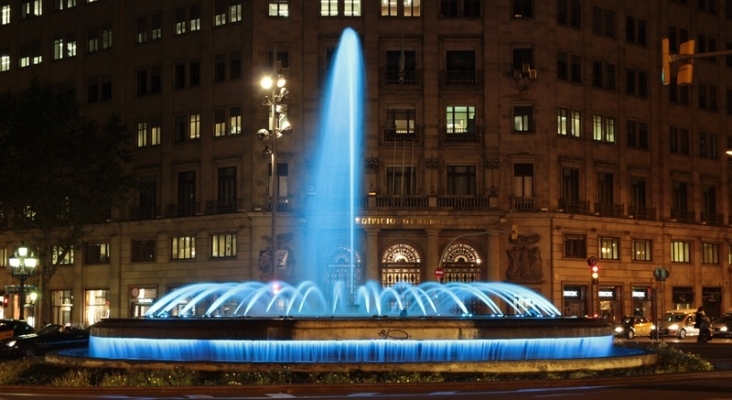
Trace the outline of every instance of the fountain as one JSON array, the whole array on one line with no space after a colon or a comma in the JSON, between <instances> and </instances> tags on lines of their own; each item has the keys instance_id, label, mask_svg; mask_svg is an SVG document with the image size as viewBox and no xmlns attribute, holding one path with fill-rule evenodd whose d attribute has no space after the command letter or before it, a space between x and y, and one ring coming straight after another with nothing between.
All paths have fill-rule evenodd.
<instances>
[{"instance_id":1,"label":"fountain","mask_svg":"<svg viewBox=\"0 0 732 400\"><path fill-rule=\"evenodd\" d=\"M197 283L177 290L159 299L141 319L106 319L92 326L87 359L120 362L198 363L254 370L286 367L294 371L456 371L520 371L618 368L650 364L649 356L614 348L611 326L594 319L563 318L554 305L536 293L519 285L497 282L398 284L385 288L373 282L360 285L359 246L354 227L357 198L361 197L360 180L361 141L363 98L362 63L357 33L347 28L334 56L327 99L323 109L320 148L313 174L313 191L307 212L305 259L316 259L322 243L340 248L343 262L334 279L321 286L317 267L298 277L296 286L282 281L264 282Z\"/></svg>"}]
</instances>

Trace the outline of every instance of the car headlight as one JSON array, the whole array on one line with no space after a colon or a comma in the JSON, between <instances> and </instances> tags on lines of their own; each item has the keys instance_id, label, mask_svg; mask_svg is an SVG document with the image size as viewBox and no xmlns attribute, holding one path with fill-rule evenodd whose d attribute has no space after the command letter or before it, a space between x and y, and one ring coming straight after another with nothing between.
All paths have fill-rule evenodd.
<instances>
[{"instance_id":1,"label":"car headlight","mask_svg":"<svg viewBox=\"0 0 732 400\"><path fill-rule=\"evenodd\" d=\"M669 330L678 330L679 326L677 324L673 324L668 327Z\"/></svg>"},{"instance_id":2,"label":"car headlight","mask_svg":"<svg viewBox=\"0 0 732 400\"><path fill-rule=\"evenodd\" d=\"M728 330L727 326L724 326L720 328L720 332L727 332Z\"/></svg>"},{"instance_id":3,"label":"car headlight","mask_svg":"<svg viewBox=\"0 0 732 400\"><path fill-rule=\"evenodd\" d=\"M622 333L624 330L624 328L620 326L616 327L614 328L616 329L614 329L616 333Z\"/></svg>"},{"instance_id":4,"label":"car headlight","mask_svg":"<svg viewBox=\"0 0 732 400\"><path fill-rule=\"evenodd\" d=\"M653 326L652 324L650 328L651 330L655 330L657 329L654 323Z\"/></svg>"},{"instance_id":5,"label":"car headlight","mask_svg":"<svg viewBox=\"0 0 732 400\"><path fill-rule=\"evenodd\" d=\"M14 347L16 343L16 340L11 340L7 342L6 343L6 347Z\"/></svg>"}]
</instances>

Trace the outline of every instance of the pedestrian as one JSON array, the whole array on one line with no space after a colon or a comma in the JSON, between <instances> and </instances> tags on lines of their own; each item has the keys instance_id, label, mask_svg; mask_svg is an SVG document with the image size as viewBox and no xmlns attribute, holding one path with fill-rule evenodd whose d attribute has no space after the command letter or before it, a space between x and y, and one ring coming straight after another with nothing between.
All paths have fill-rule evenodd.
<instances>
[{"instance_id":1,"label":"pedestrian","mask_svg":"<svg viewBox=\"0 0 732 400\"><path fill-rule=\"evenodd\" d=\"M698 331L697 342L704 343L711 339L711 322L705 313L703 306L700 306L697 310L695 317L694 326Z\"/></svg>"}]
</instances>

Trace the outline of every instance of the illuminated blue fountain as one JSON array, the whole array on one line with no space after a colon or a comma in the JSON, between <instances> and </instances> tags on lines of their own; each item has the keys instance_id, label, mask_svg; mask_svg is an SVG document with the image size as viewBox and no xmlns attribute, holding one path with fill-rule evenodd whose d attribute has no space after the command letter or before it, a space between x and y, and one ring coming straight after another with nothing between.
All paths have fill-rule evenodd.
<instances>
[{"instance_id":1,"label":"illuminated blue fountain","mask_svg":"<svg viewBox=\"0 0 732 400\"><path fill-rule=\"evenodd\" d=\"M112 360L217 363L236 363L241 368L265 370L273 366L306 371L400 370L411 371L517 371L514 364L530 370L603 369L607 367L601 360L622 358L630 355L614 347L611 327L601 321L590 319L562 318L555 306L534 291L513 284L497 282L399 284L385 289L372 282L359 286L356 282L356 257L351 255L348 277L324 289L318 287L317 268L306 268L313 276L300 276L297 285L280 282L199 283L184 287L165 296L151 306L144 319L106 319L92 326L87 357ZM334 56L323 113L312 183L313 189L307 212L305 258L312 260L322 244L349 249L360 248L353 228L357 207L356 200L362 196L362 141L364 87L360 46L357 33L347 28ZM649 362L642 359L629 363L634 366Z\"/></svg>"}]
</instances>

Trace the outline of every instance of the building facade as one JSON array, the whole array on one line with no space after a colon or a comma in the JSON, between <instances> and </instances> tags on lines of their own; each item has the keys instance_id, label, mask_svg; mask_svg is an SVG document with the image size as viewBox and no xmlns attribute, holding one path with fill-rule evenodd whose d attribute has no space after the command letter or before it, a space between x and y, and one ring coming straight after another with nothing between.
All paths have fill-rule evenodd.
<instances>
[{"instance_id":1,"label":"building facade","mask_svg":"<svg viewBox=\"0 0 732 400\"><path fill-rule=\"evenodd\" d=\"M732 122L732 56L695 59L692 85L661 84L661 39L669 38L672 54L687 40L695 40L697 54L732 48L732 1L515 0L511 1L216 0L212 1L0 0L0 90L21 91L35 78L74 83L84 114L101 120L119 111L135 139L131 172L139 183L127 208L114 209L109 223L98 226L52 279L53 322L89 325L104 317L138 317L159 297L189 283L271 279L271 223L277 223L277 248L289 254L276 276L284 280L313 275L324 285L340 278L347 265L357 263L357 283L373 280L387 286L403 281L418 283L441 278L443 282L484 280L513 282L540 292L568 316L599 315L614 321L629 313L653 317L657 310L703 306L714 317L732 306L729 167L730 136L725 128ZM308 198L312 154L318 143L320 108L331 57L345 28L352 28L360 35L366 74L363 198L357 219L358 249L345 249L338 243L322 243L306 252L304 205ZM274 69L288 79L287 117L294 131L277 140L275 169L255 132L268 126L269 114L258 78ZM9 273L0 275L8 301L4 317L18 315L14 283ZM12 232L1 233L0 264L6 266L16 244ZM592 283L588 258L597 258L600 269L597 285ZM670 272L665 282L653 278L659 267Z\"/></svg>"}]
</instances>

